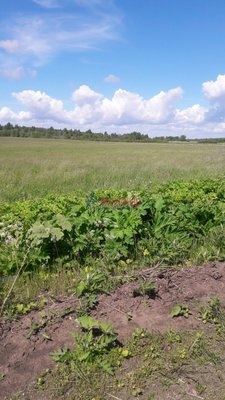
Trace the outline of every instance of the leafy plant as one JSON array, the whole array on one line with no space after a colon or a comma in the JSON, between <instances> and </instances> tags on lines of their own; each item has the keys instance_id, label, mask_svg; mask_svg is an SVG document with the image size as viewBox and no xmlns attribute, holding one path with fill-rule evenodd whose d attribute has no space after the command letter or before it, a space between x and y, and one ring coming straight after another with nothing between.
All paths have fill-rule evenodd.
<instances>
[{"instance_id":1,"label":"leafy plant","mask_svg":"<svg viewBox=\"0 0 225 400\"><path fill-rule=\"evenodd\" d=\"M133 295L134 297L141 296L145 296L145 295L149 297L150 298L155 298L157 294L157 289L155 283L151 281L147 281L143 283L140 283L139 287L134 289L133 291Z\"/></svg>"},{"instance_id":2,"label":"leafy plant","mask_svg":"<svg viewBox=\"0 0 225 400\"><path fill-rule=\"evenodd\" d=\"M201 315L200 317L203 323L208 323L206 322L218 324L221 322L221 317L223 317L223 315L221 311L221 307L220 300L217 298L211 298L208 302L207 306L202 309Z\"/></svg>"},{"instance_id":3,"label":"leafy plant","mask_svg":"<svg viewBox=\"0 0 225 400\"><path fill-rule=\"evenodd\" d=\"M188 306L185 304L181 304L183 305L178 305L174 306L172 310L171 311L171 316L173 317L177 317L182 316L186 318L188 318L190 314L191 316L191 311L190 311Z\"/></svg>"},{"instance_id":4,"label":"leafy plant","mask_svg":"<svg viewBox=\"0 0 225 400\"><path fill-rule=\"evenodd\" d=\"M47 196L46 198L2 205L0 209L0 275L5 276L16 273L25 259L24 269L31 271L40 267L46 267L55 268L56 264L77 263L82 267L94 259L105 259L112 263L127 259L138 260L142 259L151 264L159 261L168 264L181 264L192 258L202 261L213 259L224 259L225 193L225 183L223 179L208 180L174 182L160 186L153 191L145 190L133 193L113 190L93 192L85 198L67 195L63 196Z\"/></svg>"},{"instance_id":5,"label":"leafy plant","mask_svg":"<svg viewBox=\"0 0 225 400\"><path fill-rule=\"evenodd\" d=\"M16 312L19 314L25 314L37 308L37 304L35 302L31 302L27 304L26 305L22 303L20 303L16 304Z\"/></svg>"},{"instance_id":6,"label":"leafy plant","mask_svg":"<svg viewBox=\"0 0 225 400\"><path fill-rule=\"evenodd\" d=\"M120 345L117 339L117 334L115 334L110 324L104 322L100 322L87 315L85 315L77 319L78 324L85 333L73 333L76 343L75 350L61 349L57 350L52 354L53 360L60 362L77 362L84 363L87 365L91 365L96 364L106 372L113 375L113 366L110 362L109 358L105 357L113 347Z\"/></svg>"},{"instance_id":7,"label":"leafy plant","mask_svg":"<svg viewBox=\"0 0 225 400\"><path fill-rule=\"evenodd\" d=\"M110 284L110 280L108 276L107 271L103 272L98 272L95 268L91 267L85 267L81 272L81 279L78 284L76 288L76 293L78 297L85 301L85 305L86 309L91 308L95 305L97 299L97 295L103 293L107 293L107 289L108 289Z\"/></svg>"},{"instance_id":8,"label":"leafy plant","mask_svg":"<svg viewBox=\"0 0 225 400\"><path fill-rule=\"evenodd\" d=\"M95 295L105 291L104 290L103 287L107 280L107 276L101 272L97 272L94 268L90 267L86 267L82 273L83 276L80 281L76 289L77 296L80 297L87 295L93 294Z\"/></svg>"}]
</instances>

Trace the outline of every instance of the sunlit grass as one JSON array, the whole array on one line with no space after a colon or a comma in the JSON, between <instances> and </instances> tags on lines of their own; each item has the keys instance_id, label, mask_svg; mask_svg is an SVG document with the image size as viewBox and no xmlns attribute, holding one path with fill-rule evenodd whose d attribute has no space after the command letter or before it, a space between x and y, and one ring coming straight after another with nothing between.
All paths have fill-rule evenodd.
<instances>
[{"instance_id":1,"label":"sunlit grass","mask_svg":"<svg viewBox=\"0 0 225 400\"><path fill-rule=\"evenodd\" d=\"M99 188L104 189L109 188L122 189L137 189L151 186L168 181L225 176L225 144L170 143L166 144L148 143L118 143L88 142L65 140L6 138L0 138L0 183L1 187L0 196L0 201L12 201L43 196L52 193L75 193L79 192L86 193Z\"/></svg>"}]
</instances>

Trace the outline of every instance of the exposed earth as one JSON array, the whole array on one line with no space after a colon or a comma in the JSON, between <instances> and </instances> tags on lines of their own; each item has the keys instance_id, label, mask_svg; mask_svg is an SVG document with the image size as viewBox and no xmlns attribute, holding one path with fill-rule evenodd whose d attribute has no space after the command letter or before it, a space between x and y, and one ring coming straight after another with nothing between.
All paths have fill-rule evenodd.
<instances>
[{"instance_id":1,"label":"exposed earth","mask_svg":"<svg viewBox=\"0 0 225 400\"><path fill-rule=\"evenodd\" d=\"M99 296L97 305L92 312L92 316L96 319L110 322L117 333L120 341L125 344L135 329L140 328L150 332L163 333L169 330L178 331L188 331L194 329L205 329L198 317L200 306L206 305L211 298L218 298L224 311L225 301L225 262L212 262L201 266L191 267L180 269L162 269L158 267L143 270L139 275L144 282L151 277L154 281L157 290L156 295L150 298L146 295L134 295L138 283L134 281L122 285L111 294ZM24 399L32 400L37 398L50 399L47 394L26 396L28 386L37 380L38 374L48 368L53 368L55 363L50 356L51 352L60 347L72 347L75 341L70 333L78 329L76 310L79 305L79 300L74 296L70 297L51 298L41 311L33 311L13 321L2 320L0 327L1 342L0 353L0 399L9 399L17 392L24 393ZM176 391L172 392L165 388L153 399L210 399L199 394L185 383L184 392ZM171 310L178 304L186 304L191 311L189 318L179 317L175 318L171 317ZM112 398L121 400L121 397L111 395ZM123 396L122 400L129 400L132 398ZM219 399L225 398L225 383L224 385L224 397L218 396ZM106 394L104 399L110 399Z\"/></svg>"}]
</instances>

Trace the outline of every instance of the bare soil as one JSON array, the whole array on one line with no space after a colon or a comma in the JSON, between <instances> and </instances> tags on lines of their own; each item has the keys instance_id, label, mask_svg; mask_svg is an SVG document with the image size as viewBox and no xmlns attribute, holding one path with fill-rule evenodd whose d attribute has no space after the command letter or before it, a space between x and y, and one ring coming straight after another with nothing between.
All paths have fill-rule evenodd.
<instances>
[{"instance_id":1,"label":"bare soil","mask_svg":"<svg viewBox=\"0 0 225 400\"><path fill-rule=\"evenodd\" d=\"M158 332L163 333L169 329L178 330L188 330L202 326L202 324L197 317L200 307L208 302L211 297L219 298L222 306L225 306L225 262L212 262L202 266L190 267L177 270L171 269L162 271L156 270L153 275L152 269L146 270L139 274L144 283L154 275L154 281L158 291L154 298L134 294L138 286L136 280L123 285L110 295L100 295L98 303L92 314L97 319L111 322L120 340L124 344L136 328L144 329L150 332ZM45 307L42 312L33 311L11 322L2 320L0 327L1 342L0 351L0 399L7 399L14 393L25 390L30 383L36 380L39 373L47 368L52 368L55 364L49 354L58 347L72 347L74 343L71 333L78 328L76 321L76 310L80 302L75 296L56 299ZM176 304L187 304L192 314L187 318L172 318L170 311ZM163 399L169 398L165 392ZM192 398L197 397L193 391ZM178 399L183 397L172 397Z\"/></svg>"}]
</instances>

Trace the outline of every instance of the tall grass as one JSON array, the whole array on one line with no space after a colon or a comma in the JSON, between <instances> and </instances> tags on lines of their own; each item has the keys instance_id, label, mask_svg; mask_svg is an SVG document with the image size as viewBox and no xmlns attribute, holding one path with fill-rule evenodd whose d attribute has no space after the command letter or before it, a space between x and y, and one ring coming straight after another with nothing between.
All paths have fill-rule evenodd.
<instances>
[{"instance_id":1,"label":"tall grass","mask_svg":"<svg viewBox=\"0 0 225 400\"><path fill-rule=\"evenodd\" d=\"M0 201L13 201L30 198L41 197L51 193L75 193L79 192L86 193L99 188L103 189L109 188L133 190L175 180L188 180L198 178L209 178L221 176L225 176L225 144L170 143L166 144L146 143L118 143L88 142L65 140L6 138L0 138Z\"/></svg>"}]
</instances>

